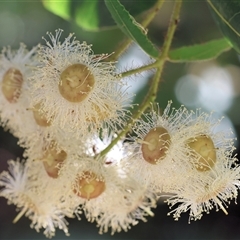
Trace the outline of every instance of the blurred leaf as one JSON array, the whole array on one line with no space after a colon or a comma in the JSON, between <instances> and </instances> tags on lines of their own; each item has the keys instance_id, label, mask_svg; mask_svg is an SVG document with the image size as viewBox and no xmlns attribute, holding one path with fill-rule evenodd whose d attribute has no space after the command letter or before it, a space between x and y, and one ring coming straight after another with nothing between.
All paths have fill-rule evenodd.
<instances>
[{"instance_id":1,"label":"blurred leaf","mask_svg":"<svg viewBox=\"0 0 240 240\"><path fill-rule=\"evenodd\" d=\"M169 60L173 62L185 62L198 61L209 60L215 58L221 54L223 52L228 50L232 47L231 46L227 39L223 38L222 39L214 40L207 42L208 43L199 44L191 46L187 46L176 49L169 52Z\"/></svg>"},{"instance_id":2,"label":"blurred leaf","mask_svg":"<svg viewBox=\"0 0 240 240\"><path fill-rule=\"evenodd\" d=\"M49 11L61 17L66 20L70 20L71 19L70 12L70 2L71 0L58 1L46 0L42 0L43 2L44 7Z\"/></svg>"},{"instance_id":3,"label":"blurred leaf","mask_svg":"<svg viewBox=\"0 0 240 240\"><path fill-rule=\"evenodd\" d=\"M146 32L142 26L138 23L135 20L129 13L121 3L117 0L111 1L113 0L105 0L105 3L113 18L121 30L130 38L134 41L147 53L151 56L155 58L157 58L159 54L158 50L157 50L146 36Z\"/></svg>"},{"instance_id":4,"label":"blurred leaf","mask_svg":"<svg viewBox=\"0 0 240 240\"><path fill-rule=\"evenodd\" d=\"M71 20L76 21L77 24L84 29L90 31L97 31L103 29L112 29L115 24L103 0L77 0L79 1L71 0L42 0L43 4L46 9L54 14L67 20ZM152 7L157 0L150 0L146 1L132 0L130 1L122 0L122 4L126 7L133 16L139 15L144 11Z\"/></svg>"},{"instance_id":5,"label":"blurred leaf","mask_svg":"<svg viewBox=\"0 0 240 240\"><path fill-rule=\"evenodd\" d=\"M211 11L216 22L220 28L225 37L230 41L234 48L239 54L240 52L240 0L236 1L216 0L206 0L209 4Z\"/></svg>"},{"instance_id":6,"label":"blurred leaf","mask_svg":"<svg viewBox=\"0 0 240 240\"><path fill-rule=\"evenodd\" d=\"M97 6L98 4L98 0L86 0L76 9L75 16L76 23L84 29L87 30L97 30L98 28L99 21L98 16Z\"/></svg>"}]
</instances>

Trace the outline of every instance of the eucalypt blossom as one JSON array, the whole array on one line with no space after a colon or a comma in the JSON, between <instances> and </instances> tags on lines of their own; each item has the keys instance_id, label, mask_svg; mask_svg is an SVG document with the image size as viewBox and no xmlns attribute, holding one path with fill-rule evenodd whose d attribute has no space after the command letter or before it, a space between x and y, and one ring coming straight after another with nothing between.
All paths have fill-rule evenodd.
<instances>
[{"instance_id":1,"label":"eucalypt blossom","mask_svg":"<svg viewBox=\"0 0 240 240\"><path fill-rule=\"evenodd\" d=\"M163 197L170 206L174 218L178 219L182 212L190 212L190 220L200 219L204 212L208 213L214 208L221 209L227 214L226 207L231 199L237 198L240 181L240 167L234 154L234 139L214 130L220 124L220 120L215 121L209 113L188 111L183 105L178 109L173 109L170 100L163 111L150 100L156 93L160 74L165 59L158 62L156 76L146 98L132 116L127 109L136 107L127 103L130 97L126 91L124 79L116 70L115 62L107 62L107 54L95 55L89 45L80 42L71 34L61 42L62 30L56 30L56 34L48 33L49 41L45 39L46 43L28 52L23 44L18 50L5 49L0 57L1 66L0 73L1 90L0 99L1 103L0 112L2 126L7 127L19 140L19 144L26 148L23 161L9 160L9 172L5 171L0 174L0 195L16 206L19 212L14 222L18 221L24 215L31 220L31 227L38 231L42 229L47 238L54 236L56 229L61 229L68 235L68 223L64 217L81 219L80 215L84 213L89 222L96 222L100 233L127 231L140 221L146 222L149 216L154 217L153 209L157 206L158 199Z\"/></svg>"},{"instance_id":2,"label":"eucalypt blossom","mask_svg":"<svg viewBox=\"0 0 240 240\"><path fill-rule=\"evenodd\" d=\"M123 90L124 83L120 80L120 75L116 73L115 64L110 62L103 61L108 55L104 54L100 55L94 55L90 45L85 42L81 43L74 38L72 33L61 43L60 39L62 31L57 29L55 36L49 32L50 43L46 40L46 45L42 45L38 52L39 60L39 64L33 71L30 88L33 106L41 104L40 112L44 113L45 118L54 128L63 129L71 134L78 134L82 135L89 131L89 127L93 131L105 125L114 127L117 123L121 125L121 119L124 114L124 106L125 102L128 97Z\"/></svg>"}]
</instances>

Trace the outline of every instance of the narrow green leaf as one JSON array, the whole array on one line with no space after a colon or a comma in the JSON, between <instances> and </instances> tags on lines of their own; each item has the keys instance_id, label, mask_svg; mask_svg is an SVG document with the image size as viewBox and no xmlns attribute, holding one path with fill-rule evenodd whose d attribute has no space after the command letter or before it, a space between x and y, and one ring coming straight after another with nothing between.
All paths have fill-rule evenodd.
<instances>
[{"instance_id":1,"label":"narrow green leaf","mask_svg":"<svg viewBox=\"0 0 240 240\"><path fill-rule=\"evenodd\" d=\"M135 20L118 0L105 0L105 3L112 16L114 20L120 28L125 34L139 45L146 53L155 58L157 58L159 54L158 50L157 50L147 37L145 31L141 25L135 21Z\"/></svg>"},{"instance_id":2,"label":"narrow green leaf","mask_svg":"<svg viewBox=\"0 0 240 240\"><path fill-rule=\"evenodd\" d=\"M219 0L207 0L214 18L214 19L224 35L231 43L235 50L239 53L240 53L240 2L239 0L235 1Z\"/></svg>"},{"instance_id":3,"label":"narrow green leaf","mask_svg":"<svg viewBox=\"0 0 240 240\"><path fill-rule=\"evenodd\" d=\"M61 17L66 20L70 20L71 16L70 12L70 8L71 0L58 1L46 0L42 0L43 2L44 7L49 11L55 14L56 15Z\"/></svg>"},{"instance_id":4,"label":"narrow green leaf","mask_svg":"<svg viewBox=\"0 0 240 240\"><path fill-rule=\"evenodd\" d=\"M191 46L187 46L176 49L169 52L169 60L173 62L186 62L201 61L213 59L217 57L223 52L229 50L231 47L231 45L227 39L223 38L222 39L214 40L207 42L208 43L199 44Z\"/></svg>"},{"instance_id":5,"label":"narrow green leaf","mask_svg":"<svg viewBox=\"0 0 240 240\"><path fill-rule=\"evenodd\" d=\"M116 26L114 21L111 16L103 0L42 0L44 6L47 10L60 17L66 20L73 20L81 27L86 30L91 31L99 31L102 29L106 30L110 30ZM157 0L138 1L136 5L136 1L130 1L122 0L122 4L128 9L130 9L130 13L134 16L139 16L143 12L152 7Z\"/></svg>"},{"instance_id":6,"label":"narrow green leaf","mask_svg":"<svg viewBox=\"0 0 240 240\"><path fill-rule=\"evenodd\" d=\"M98 16L98 11L97 7L98 3L98 0L94 0L88 1L90 0L86 0L76 9L75 16L76 23L84 29L87 30L91 31L99 29L98 28L99 21Z\"/></svg>"}]
</instances>

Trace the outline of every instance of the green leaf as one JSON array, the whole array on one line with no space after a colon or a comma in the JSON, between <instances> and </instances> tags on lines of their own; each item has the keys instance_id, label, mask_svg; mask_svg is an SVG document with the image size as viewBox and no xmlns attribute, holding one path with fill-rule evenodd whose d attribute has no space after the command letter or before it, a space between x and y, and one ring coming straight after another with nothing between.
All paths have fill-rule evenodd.
<instances>
[{"instance_id":1,"label":"green leaf","mask_svg":"<svg viewBox=\"0 0 240 240\"><path fill-rule=\"evenodd\" d=\"M240 52L240 2L239 0L235 1L225 0L207 0L208 3L210 7L210 9L217 24L220 28L224 36L230 41L234 48L239 54Z\"/></svg>"},{"instance_id":2,"label":"green leaf","mask_svg":"<svg viewBox=\"0 0 240 240\"><path fill-rule=\"evenodd\" d=\"M42 0L43 2L44 7L49 11L61 17L66 20L70 20L70 4L71 0L58 1L46 0Z\"/></svg>"},{"instance_id":3,"label":"green leaf","mask_svg":"<svg viewBox=\"0 0 240 240\"><path fill-rule=\"evenodd\" d=\"M102 29L106 30L111 29L116 26L116 25L109 12L103 0L46 0L42 0L43 4L46 9L54 14L67 20L72 20L76 22L79 26L86 30L91 31L98 31ZM157 0L151 0L143 1L133 0L131 1L121 0L123 5L130 10L131 15L136 16L140 14L144 11L150 8L154 5Z\"/></svg>"},{"instance_id":4,"label":"green leaf","mask_svg":"<svg viewBox=\"0 0 240 240\"><path fill-rule=\"evenodd\" d=\"M105 0L105 3L113 18L122 31L130 38L138 44L146 53L155 58L157 58L159 54L158 50L157 50L146 36L146 32L142 26L138 23L135 20L125 8L118 0Z\"/></svg>"},{"instance_id":5,"label":"green leaf","mask_svg":"<svg viewBox=\"0 0 240 240\"><path fill-rule=\"evenodd\" d=\"M214 40L207 42L208 43L199 44L191 46L187 46L176 49L169 52L169 60L173 62L185 62L200 61L213 59L217 57L223 52L229 50L231 47L231 45L227 39L223 38L222 39Z\"/></svg>"},{"instance_id":6,"label":"green leaf","mask_svg":"<svg viewBox=\"0 0 240 240\"><path fill-rule=\"evenodd\" d=\"M98 29L98 25L99 23L97 7L98 3L98 0L94 0L88 1L90 0L85 0L76 10L75 15L75 19L76 23L84 29L89 31L96 30Z\"/></svg>"}]
</instances>

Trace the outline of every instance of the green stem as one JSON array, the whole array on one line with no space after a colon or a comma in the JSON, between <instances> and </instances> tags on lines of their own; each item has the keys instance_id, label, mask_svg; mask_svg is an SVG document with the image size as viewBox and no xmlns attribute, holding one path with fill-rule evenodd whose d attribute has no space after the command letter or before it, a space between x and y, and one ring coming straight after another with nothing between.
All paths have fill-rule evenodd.
<instances>
[{"instance_id":1,"label":"green stem","mask_svg":"<svg viewBox=\"0 0 240 240\"><path fill-rule=\"evenodd\" d=\"M152 81L152 83L147 95L144 100L135 112L132 117L128 122L125 127L109 145L101 152L100 152L98 156L102 157L102 156L106 155L119 140L128 133L132 126L139 117L143 114L145 110L149 107L150 103L154 102L156 98L158 89L159 86L164 65L168 58L168 54L179 19L180 11L182 3L182 0L176 0L175 3L172 16L171 17L169 27L164 42L162 49L162 53L160 55L158 59L155 63L148 65L147 65L149 70L149 66L153 67L157 67L157 71ZM137 73L137 69L134 69L132 74ZM139 68L142 70L143 68L144 67Z\"/></svg>"},{"instance_id":2,"label":"green stem","mask_svg":"<svg viewBox=\"0 0 240 240\"><path fill-rule=\"evenodd\" d=\"M176 0L173 11L173 13L170 20L169 26L166 37L165 38L162 49L162 52L158 60L157 61L160 65L162 61L166 61L168 56L168 51L169 53L170 48L173 38L175 32L179 21L180 10L182 5L182 0Z\"/></svg>"},{"instance_id":3,"label":"green stem","mask_svg":"<svg viewBox=\"0 0 240 240\"><path fill-rule=\"evenodd\" d=\"M137 74L150 69L156 68L157 66L156 62L152 63L148 65L145 65L135 69L132 69L128 71L121 73L122 78L135 74Z\"/></svg>"},{"instance_id":4,"label":"green stem","mask_svg":"<svg viewBox=\"0 0 240 240\"><path fill-rule=\"evenodd\" d=\"M149 106L150 103L155 101L159 87L161 79L161 76L165 62L168 60L168 55L173 38L175 32L179 21L179 17L182 4L182 0L176 0L175 3L172 16L171 17L166 37L163 44L162 51L158 59L155 63L155 64L158 68L158 70L154 78L153 82L147 95L146 100L142 103Z\"/></svg>"},{"instance_id":5,"label":"green stem","mask_svg":"<svg viewBox=\"0 0 240 240\"><path fill-rule=\"evenodd\" d=\"M161 8L164 2L164 0L158 0L152 8L150 9L144 14L145 16L144 20L142 20L141 24L143 27L147 27L151 22L154 18Z\"/></svg>"},{"instance_id":6,"label":"green stem","mask_svg":"<svg viewBox=\"0 0 240 240\"><path fill-rule=\"evenodd\" d=\"M147 16L139 23L145 28L149 25L161 8L164 2L164 0L158 0L153 7L146 12L145 16ZM111 56L106 60L109 61L115 61L119 58L118 57L122 55L123 53L128 47L131 43L132 41L131 39L128 39L124 40Z\"/></svg>"}]
</instances>

